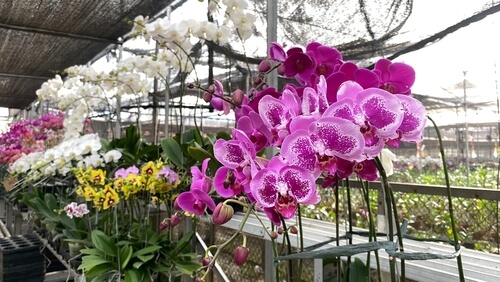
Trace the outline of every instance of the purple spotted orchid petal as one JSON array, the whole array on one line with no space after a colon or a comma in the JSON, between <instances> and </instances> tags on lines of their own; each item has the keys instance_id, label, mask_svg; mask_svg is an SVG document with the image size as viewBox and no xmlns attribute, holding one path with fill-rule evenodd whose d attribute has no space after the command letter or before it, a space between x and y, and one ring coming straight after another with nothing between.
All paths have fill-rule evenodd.
<instances>
[{"instance_id":1,"label":"purple spotted orchid petal","mask_svg":"<svg viewBox=\"0 0 500 282\"><path fill-rule=\"evenodd\" d=\"M350 99L342 99L333 104L323 113L323 117L332 116L344 119L352 122L356 124L363 122L359 119L364 119L361 114L359 108L356 106L354 101Z\"/></svg>"},{"instance_id":2,"label":"purple spotted orchid petal","mask_svg":"<svg viewBox=\"0 0 500 282\"><path fill-rule=\"evenodd\" d=\"M301 167L307 169L312 172L319 173L317 169L317 156L311 140L309 132L306 130L297 130L290 135L285 138L282 144L280 154L288 165L292 165Z\"/></svg>"},{"instance_id":3,"label":"purple spotted orchid petal","mask_svg":"<svg viewBox=\"0 0 500 282\"><path fill-rule=\"evenodd\" d=\"M249 160L250 156L249 152L245 150L245 148L241 146L241 142L237 140L228 140L218 139L214 145L214 154L216 158L220 163L229 168L235 169L246 166Z\"/></svg>"},{"instance_id":4,"label":"purple spotted orchid petal","mask_svg":"<svg viewBox=\"0 0 500 282\"><path fill-rule=\"evenodd\" d=\"M280 175L287 187L288 191L298 203L302 204L310 200L316 193L316 185L315 181L316 179L310 171L301 167L295 166L284 166L280 171ZM278 191L283 195L285 193L282 191Z\"/></svg>"},{"instance_id":5,"label":"purple spotted orchid petal","mask_svg":"<svg viewBox=\"0 0 500 282\"><path fill-rule=\"evenodd\" d=\"M327 116L319 119L310 126L309 130L314 136L313 143L316 150L319 155L334 156L340 157L349 160L361 160L364 147L364 139L358 126L347 120L340 118L331 116Z\"/></svg>"},{"instance_id":6,"label":"purple spotted orchid petal","mask_svg":"<svg viewBox=\"0 0 500 282\"><path fill-rule=\"evenodd\" d=\"M412 97L405 95L394 95L401 101L404 111L404 117L399 130L401 133L401 140L411 142L418 142L422 140L423 136L422 132L425 127L426 123L426 111L424 106L417 100Z\"/></svg>"},{"instance_id":7,"label":"purple spotted orchid petal","mask_svg":"<svg viewBox=\"0 0 500 282\"><path fill-rule=\"evenodd\" d=\"M337 95L337 101L339 101L343 99L350 99L354 101L355 101L358 94L362 91L363 91L363 87L359 84L357 82L351 81L346 81L339 86L339 89Z\"/></svg>"},{"instance_id":8,"label":"purple spotted orchid petal","mask_svg":"<svg viewBox=\"0 0 500 282\"><path fill-rule=\"evenodd\" d=\"M295 114L292 109L291 110L280 100L270 96L265 96L260 100L258 108L261 117L263 122L270 130L273 134L274 139L273 142L274 145L280 145L284 137L289 134L287 127L289 122Z\"/></svg>"},{"instance_id":9,"label":"purple spotted orchid petal","mask_svg":"<svg viewBox=\"0 0 500 282\"><path fill-rule=\"evenodd\" d=\"M276 203L278 196L278 188L280 181L280 175L275 171L271 169L266 168L259 171L253 178L250 183L250 188L254 197L259 204L263 207L274 207Z\"/></svg>"},{"instance_id":10,"label":"purple spotted orchid petal","mask_svg":"<svg viewBox=\"0 0 500 282\"><path fill-rule=\"evenodd\" d=\"M396 132L403 120L404 114L403 107L399 99L392 94L381 89L373 88L369 88L358 93L356 97L356 102L358 105L364 116L368 126L372 126L376 128L375 134L381 138L393 138L397 136Z\"/></svg>"},{"instance_id":11,"label":"purple spotted orchid petal","mask_svg":"<svg viewBox=\"0 0 500 282\"><path fill-rule=\"evenodd\" d=\"M301 116L297 116L292 119L289 125L289 129L291 133L295 132L297 130L304 129L308 129L311 123L315 122L318 118L319 117L314 116L309 116L299 115Z\"/></svg>"},{"instance_id":12,"label":"purple spotted orchid petal","mask_svg":"<svg viewBox=\"0 0 500 282\"><path fill-rule=\"evenodd\" d=\"M320 113L319 112L319 107L320 107L318 94L314 89L310 87L306 87L303 92L301 107L301 111L303 115L308 115L306 116L313 115L319 117Z\"/></svg>"}]
</instances>

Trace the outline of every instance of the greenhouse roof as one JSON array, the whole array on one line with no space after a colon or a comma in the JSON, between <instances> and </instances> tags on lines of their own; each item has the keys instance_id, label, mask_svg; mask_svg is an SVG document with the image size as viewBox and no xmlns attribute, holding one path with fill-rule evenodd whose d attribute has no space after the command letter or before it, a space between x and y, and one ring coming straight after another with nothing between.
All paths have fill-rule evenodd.
<instances>
[{"instance_id":1,"label":"greenhouse roof","mask_svg":"<svg viewBox=\"0 0 500 282\"><path fill-rule=\"evenodd\" d=\"M36 99L36 90L40 88L42 83L54 77L55 74L70 66L87 63L97 56L110 46L118 43L118 38L125 36L131 27L127 22L139 15L154 16L177 0L120 0L98 1L70 1L54 0L50 1L30 0L21 1L0 1L0 106L12 108L26 108Z\"/></svg>"}]
</instances>

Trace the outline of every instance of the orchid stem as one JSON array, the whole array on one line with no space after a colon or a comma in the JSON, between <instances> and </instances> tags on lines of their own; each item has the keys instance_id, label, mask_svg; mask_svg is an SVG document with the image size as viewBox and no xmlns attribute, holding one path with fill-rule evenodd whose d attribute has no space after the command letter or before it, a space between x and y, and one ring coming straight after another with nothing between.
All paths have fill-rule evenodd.
<instances>
[{"instance_id":1,"label":"orchid stem","mask_svg":"<svg viewBox=\"0 0 500 282\"><path fill-rule=\"evenodd\" d=\"M453 236L456 250L459 246L459 242L454 214L452 200L450 183L448 171L446 162L445 157L444 149L440 132L436 124L433 119L428 116L427 118L431 121L436 132L439 144L440 152L443 164L444 173L447 192L448 204L449 202L448 208L450 217ZM462 263L461 254L457 255L457 263L459 274L459 278L461 282L465 281Z\"/></svg>"},{"instance_id":2,"label":"orchid stem","mask_svg":"<svg viewBox=\"0 0 500 282\"><path fill-rule=\"evenodd\" d=\"M216 252L207 267L208 270L212 269L213 266L217 260L217 259L221 254L222 250L224 249L235 240L238 236L239 235L244 233L242 231L249 217L252 212L254 205L255 204L251 204L248 208L236 232L225 242L219 246L218 247ZM210 271L208 271L202 276L201 280L204 281L206 277ZM244 235L244 243L246 239Z\"/></svg>"},{"instance_id":3,"label":"orchid stem","mask_svg":"<svg viewBox=\"0 0 500 282\"><path fill-rule=\"evenodd\" d=\"M381 176L383 187L385 192L385 196L387 209L387 214L389 230L389 240L394 242L394 236L393 232L394 228L393 223L393 218L396 225L396 231L398 239L399 245L399 251L404 253L403 239L399 223L398 213L395 198L392 190L388 182L386 173L380 160L377 156L374 160ZM395 274L396 258L394 257L390 259L391 275L391 280L395 281L396 279ZM401 258L401 280L405 282L405 261ZM391 216L391 210L394 213Z\"/></svg>"}]
</instances>

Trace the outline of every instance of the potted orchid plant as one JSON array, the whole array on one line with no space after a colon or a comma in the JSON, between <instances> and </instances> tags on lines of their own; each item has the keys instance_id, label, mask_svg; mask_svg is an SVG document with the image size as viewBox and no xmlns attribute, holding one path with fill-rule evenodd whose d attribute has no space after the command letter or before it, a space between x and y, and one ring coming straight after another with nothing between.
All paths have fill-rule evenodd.
<instances>
[{"instance_id":1,"label":"potted orchid plant","mask_svg":"<svg viewBox=\"0 0 500 282\"><path fill-rule=\"evenodd\" d=\"M362 68L351 62L345 62L337 49L313 41L304 48L294 47L286 51L277 43L273 43L269 51L270 57L260 64L257 84L243 97L241 91L235 91L228 96L218 80L210 87L195 86L205 91L204 98L219 110L234 107L236 125L230 138L218 138L213 145L213 155L203 161L202 170L194 174L190 190L180 194L177 200L179 207L190 214L203 215L207 209L212 212L213 223L222 224L230 220L234 212L229 203L238 202L247 209L245 218L254 211L263 211L273 225L265 227L271 240L277 239L277 229L287 237L291 233L301 232L301 227L285 227L285 220L298 216L300 226L300 206L317 204L321 199L318 192L317 180L321 178L323 187L333 187L338 189L340 179L348 178L353 174L362 180L373 181L379 178L386 179L385 171L380 156L386 146L398 147L400 142L418 142L422 140L422 132L426 124L426 111L422 104L410 95L415 78L413 67L381 58L372 69ZM272 71L289 78L295 78L297 84L288 84L281 90L266 86L265 77ZM243 243L234 251L235 261L239 266L245 262L250 250L241 227L230 240L243 236ZM220 254L220 250L229 244L212 246L210 250L215 252L215 256L205 258L205 268L200 269L198 280L203 281ZM307 257L307 251L296 257L289 250L289 256L278 256L277 261ZM293 281L300 278L290 268L286 279ZM228 200L216 205L212 197L221 197ZM394 230L400 229L389 222L391 241ZM208 167L209 162L221 164L218 168ZM273 152L267 158L261 153L267 151ZM389 190L388 203L392 208L391 194ZM301 244L300 253L305 250Z\"/></svg>"}]
</instances>

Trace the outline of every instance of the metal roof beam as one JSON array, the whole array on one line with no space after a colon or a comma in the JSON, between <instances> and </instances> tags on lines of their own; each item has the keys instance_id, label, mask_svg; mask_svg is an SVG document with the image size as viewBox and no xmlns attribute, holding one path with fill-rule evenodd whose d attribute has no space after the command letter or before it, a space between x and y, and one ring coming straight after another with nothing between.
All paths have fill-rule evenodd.
<instances>
[{"instance_id":1,"label":"metal roof beam","mask_svg":"<svg viewBox=\"0 0 500 282\"><path fill-rule=\"evenodd\" d=\"M55 78L53 77L40 76L26 75L20 74L2 73L0 71L0 77L20 78L30 79L43 80L47 80Z\"/></svg>"},{"instance_id":2,"label":"metal roof beam","mask_svg":"<svg viewBox=\"0 0 500 282\"><path fill-rule=\"evenodd\" d=\"M39 28L30 27L22 26L0 23L0 28L11 30L15 30L20 31L31 33L36 33L54 36L61 37L76 39L81 40L85 40L99 42L117 44L122 44L118 39L113 39L98 37L70 33L58 31Z\"/></svg>"}]
</instances>

